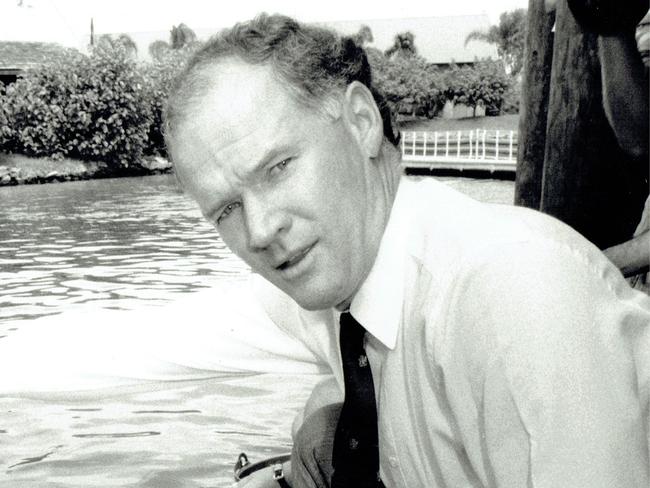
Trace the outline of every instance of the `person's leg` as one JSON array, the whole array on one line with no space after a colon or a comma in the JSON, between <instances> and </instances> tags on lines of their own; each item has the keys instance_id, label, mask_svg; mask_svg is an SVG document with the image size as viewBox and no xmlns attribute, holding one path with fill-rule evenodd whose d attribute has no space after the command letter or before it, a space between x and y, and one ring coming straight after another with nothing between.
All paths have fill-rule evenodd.
<instances>
[{"instance_id":1,"label":"person's leg","mask_svg":"<svg viewBox=\"0 0 650 488\"><path fill-rule=\"evenodd\" d=\"M333 471L331 463L334 437L342 404L338 403L320 408L307 417L294 437L294 444L291 459L291 476L290 483L293 488L329 488Z\"/></svg>"}]
</instances>

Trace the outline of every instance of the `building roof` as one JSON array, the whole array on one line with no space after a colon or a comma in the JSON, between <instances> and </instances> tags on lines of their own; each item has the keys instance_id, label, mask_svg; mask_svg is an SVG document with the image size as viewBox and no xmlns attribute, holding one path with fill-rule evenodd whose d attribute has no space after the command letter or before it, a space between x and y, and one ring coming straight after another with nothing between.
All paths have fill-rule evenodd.
<instances>
[{"instance_id":1,"label":"building roof","mask_svg":"<svg viewBox=\"0 0 650 488\"><path fill-rule=\"evenodd\" d=\"M16 73L23 70L40 65L56 56L60 56L63 48L59 45L54 43L36 42L0 41L0 71Z\"/></svg>"},{"instance_id":2,"label":"building roof","mask_svg":"<svg viewBox=\"0 0 650 488\"><path fill-rule=\"evenodd\" d=\"M365 20L338 22L331 22L324 24L344 34L355 34L362 25L367 25L372 30L374 42L369 45L384 51L392 45L396 34L409 31L414 34L414 42L419 54L428 61L435 64L464 63L473 62L477 59L491 58L495 60L498 56L495 46L482 41L474 40L465 45L465 39L471 31L487 31L490 26L489 17L485 14L479 15L389 19Z\"/></svg>"}]
</instances>

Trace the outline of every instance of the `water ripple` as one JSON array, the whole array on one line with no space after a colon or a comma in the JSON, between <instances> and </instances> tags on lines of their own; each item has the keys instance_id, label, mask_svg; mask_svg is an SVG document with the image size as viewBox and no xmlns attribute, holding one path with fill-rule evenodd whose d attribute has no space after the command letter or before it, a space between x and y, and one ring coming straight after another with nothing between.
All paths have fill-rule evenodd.
<instances>
[{"instance_id":1,"label":"water ripple","mask_svg":"<svg viewBox=\"0 0 650 488\"><path fill-rule=\"evenodd\" d=\"M15 464L11 465L6 469L10 470L13 468L24 465L36 463L41 461L47 458L51 455L58 451L64 445L57 445L50 451L42 455L26 458Z\"/></svg>"},{"instance_id":2,"label":"water ripple","mask_svg":"<svg viewBox=\"0 0 650 488\"><path fill-rule=\"evenodd\" d=\"M136 410L131 413L138 414L184 414L195 413L199 414L202 412L199 410Z\"/></svg>"},{"instance_id":3,"label":"water ripple","mask_svg":"<svg viewBox=\"0 0 650 488\"><path fill-rule=\"evenodd\" d=\"M127 432L105 433L72 434L72 437L79 438L124 438L143 437L156 436L162 433L155 431L142 431L140 432Z\"/></svg>"}]
</instances>

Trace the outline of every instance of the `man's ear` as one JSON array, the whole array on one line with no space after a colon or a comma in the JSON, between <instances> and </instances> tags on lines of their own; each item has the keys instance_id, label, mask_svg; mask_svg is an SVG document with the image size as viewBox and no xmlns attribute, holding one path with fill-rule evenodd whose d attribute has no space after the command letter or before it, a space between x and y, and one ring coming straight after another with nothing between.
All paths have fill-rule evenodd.
<instances>
[{"instance_id":1,"label":"man's ear","mask_svg":"<svg viewBox=\"0 0 650 488\"><path fill-rule=\"evenodd\" d=\"M383 123L379 110L373 97L369 89L364 85L357 81L353 81L347 88L345 94L345 107L344 114L354 135L357 139L362 149L368 158L376 158L379 154L383 138Z\"/></svg>"}]
</instances>

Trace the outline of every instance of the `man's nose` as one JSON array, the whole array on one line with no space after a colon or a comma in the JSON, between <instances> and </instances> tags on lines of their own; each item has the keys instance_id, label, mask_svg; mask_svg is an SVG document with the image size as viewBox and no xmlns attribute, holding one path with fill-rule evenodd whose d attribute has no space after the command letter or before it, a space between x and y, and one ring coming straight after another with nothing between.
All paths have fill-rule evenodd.
<instances>
[{"instance_id":1,"label":"man's nose","mask_svg":"<svg viewBox=\"0 0 650 488\"><path fill-rule=\"evenodd\" d=\"M259 251L268 248L278 236L289 228L290 224L290 219L287 213L279 206L266 199L257 197L253 197L245 200L244 205L244 210L247 230L248 246L251 251Z\"/></svg>"}]
</instances>

